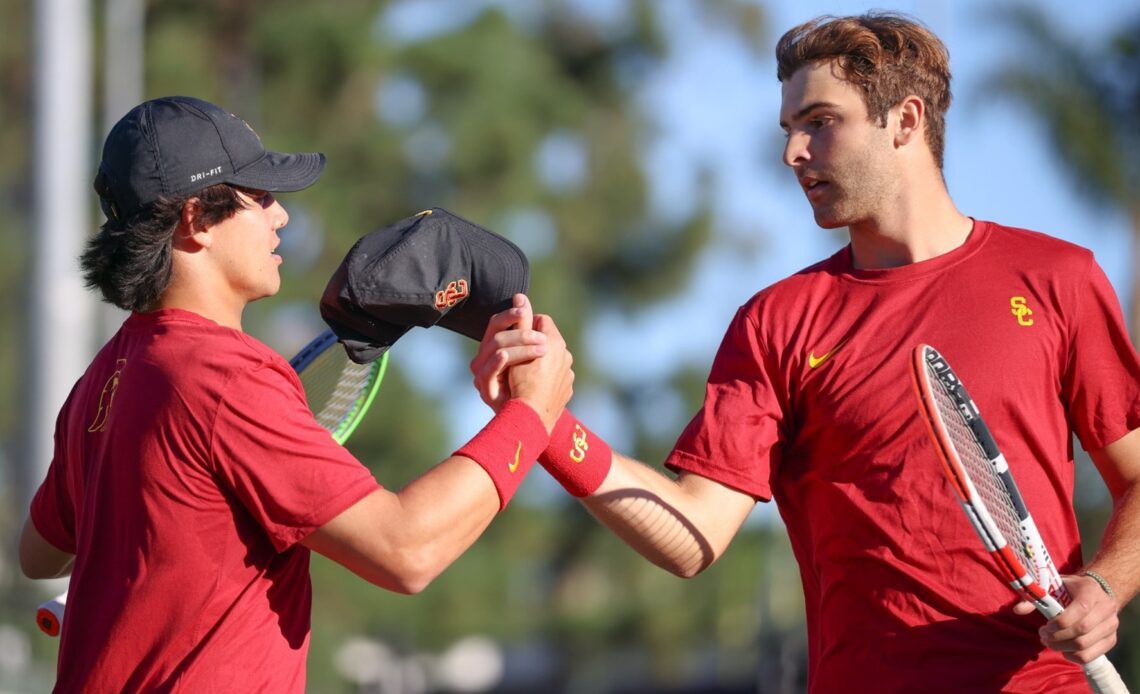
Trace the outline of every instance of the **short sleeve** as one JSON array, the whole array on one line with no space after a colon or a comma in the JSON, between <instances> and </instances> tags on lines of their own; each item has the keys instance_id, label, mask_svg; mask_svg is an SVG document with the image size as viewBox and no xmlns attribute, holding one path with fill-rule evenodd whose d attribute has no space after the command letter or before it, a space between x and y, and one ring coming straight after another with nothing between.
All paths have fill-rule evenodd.
<instances>
[{"instance_id":1,"label":"short sleeve","mask_svg":"<svg viewBox=\"0 0 1140 694\"><path fill-rule=\"evenodd\" d=\"M1067 367L1063 375L1062 392L1067 402L1074 430L1086 450L1099 450L1140 426L1140 364L1126 328L1119 303L1111 286L1100 267L1091 259L1087 280L1075 293L1077 308L1073 313Z\"/></svg>"},{"instance_id":2,"label":"short sleeve","mask_svg":"<svg viewBox=\"0 0 1140 694\"><path fill-rule=\"evenodd\" d=\"M782 440L783 411L772 374L776 371L760 342L759 329L745 307L737 312L722 341L710 372L703 405L681 434L665 464L670 469L695 473L766 501L771 498L771 481L773 470L778 464Z\"/></svg>"},{"instance_id":3,"label":"short sleeve","mask_svg":"<svg viewBox=\"0 0 1140 694\"><path fill-rule=\"evenodd\" d=\"M72 554L76 554L76 513L75 506L67 480L67 465L63 457L64 447L61 440L61 424L65 419L66 405L59 415L56 427L53 459L49 467L45 478L33 497L29 511L30 518L35 528L44 539L59 550Z\"/></svg>"},{"instance_id":4,"label":"short sleeve","mask_svg":"<svg viewBox=\"0 0 1140 694\"><path fill-rule=\"evenodd\" d=\"M370 472L315 421L306 403L300 382L284 361L241 372L227 387L217 413L212 439L212 456L216 470L252 515L264 528L278 551L283 551L380 487Z\"/></svg>"}]
</instances>

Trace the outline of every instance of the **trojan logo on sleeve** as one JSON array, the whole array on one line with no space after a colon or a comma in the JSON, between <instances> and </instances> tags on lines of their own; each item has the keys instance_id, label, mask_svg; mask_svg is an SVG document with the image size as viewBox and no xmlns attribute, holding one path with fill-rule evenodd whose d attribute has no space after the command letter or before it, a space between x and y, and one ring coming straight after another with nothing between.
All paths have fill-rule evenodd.
<instances>
[{"instance_id":1,"label":"trojan logo on sleeve","mask_svg":"<svg viewBox=\"0 0 1140 694\"><path fill-rule=\"evenodd\" d=\"M102 389L96 413L87 431L91 433L99 432L104 430L108 421L111 411L113 400L118 387L123 369L128 361L124 358L118 358L116 364L116 369L109 378Z\"/></svg>"}]
</instances>

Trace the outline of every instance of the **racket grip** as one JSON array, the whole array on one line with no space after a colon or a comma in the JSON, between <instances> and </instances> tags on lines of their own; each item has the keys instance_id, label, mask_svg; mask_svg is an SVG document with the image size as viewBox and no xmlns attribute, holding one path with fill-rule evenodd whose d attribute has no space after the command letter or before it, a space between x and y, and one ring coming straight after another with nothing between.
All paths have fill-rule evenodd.
<instances>
[{"instance_id":1,"label":"racket grip","mask_svg":"<svg viewBox=\"0 0 1140 694\"><path fill-rule=\"evenodd\" d=\"M58 596L40 605L37 610L36 621L40 630L49 636L55 637L59 635L62 625L67 595L66 591Z\"/></svg>"},{"instance_id":2,"label":"racket grip","mask_svg":"<svg viewBox=\"0 0 1140 694\"><path fill-rule=\"evenodd\" d=\"M1097 694L1129 694L1129 690L1122 680L1116 669L1106 656L1102 655L1087 664L1083 668L1091 690Z\"/></svg>"}]
</instances>

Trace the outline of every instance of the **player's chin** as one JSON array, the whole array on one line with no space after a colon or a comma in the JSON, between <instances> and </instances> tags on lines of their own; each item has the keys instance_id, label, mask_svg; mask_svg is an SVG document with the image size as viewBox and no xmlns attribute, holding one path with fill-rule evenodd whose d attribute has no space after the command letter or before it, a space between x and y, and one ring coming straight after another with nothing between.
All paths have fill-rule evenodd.
<instances>
[{"instance_id":1,"label":"player's chin","mask_svg":"<svg viewBox=\"0 0 1140 694\"><path fill-rule=\"evenodd\" d=\"M267 298L275 295L280 291L281 285L281 280L279 276L275 275L272 279L267 279L255 293L253 300Z\"/></svg>"},{"instance_id":2,"label":"player's chin","mask_svg":"<svg viewBox=\"0 0 1140 694\"><path fill-rule=\"evenodd\" d=\"M835 229L849 226L851 222L850 215L846 214L833 203L812 204L813 215L816 223L820 228L827 229Z\"/></svg>"},{"instance_id":3,"label":"player's chin","mask_svg":"<svg viewBox=\"0 0 1140 694\"><path fill-rule=\"evenodd\" d=\"M820 228L827 229L837 229L849 226L849 222L845 217L835 214L828 210L823 210L816 208L814 212L815 221Z\"/></svg>"}]
</instances>

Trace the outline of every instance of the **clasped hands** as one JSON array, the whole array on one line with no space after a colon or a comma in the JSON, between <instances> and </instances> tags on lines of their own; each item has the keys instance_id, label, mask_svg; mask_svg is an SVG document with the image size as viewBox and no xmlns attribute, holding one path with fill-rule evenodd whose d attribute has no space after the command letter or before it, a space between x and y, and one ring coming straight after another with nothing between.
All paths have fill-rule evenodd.
<instances>
[{"instance_id":1,"label":"clasped hands","mask_svg":"<svg viewBox=\"0 0 1140 694\"><path fill-rule=\"evenodd\" d=\"M497 413L509 399L516 398L525 402L537 412L550 432L573 393L574 373L572 367L573 357L552 318L544 314L534 314L529 299L523 294L515 294L512 300L512 307L493 316L489 321L477 353L470 363L474 384L482 399Z\"/></svg>"}]
</instances>

